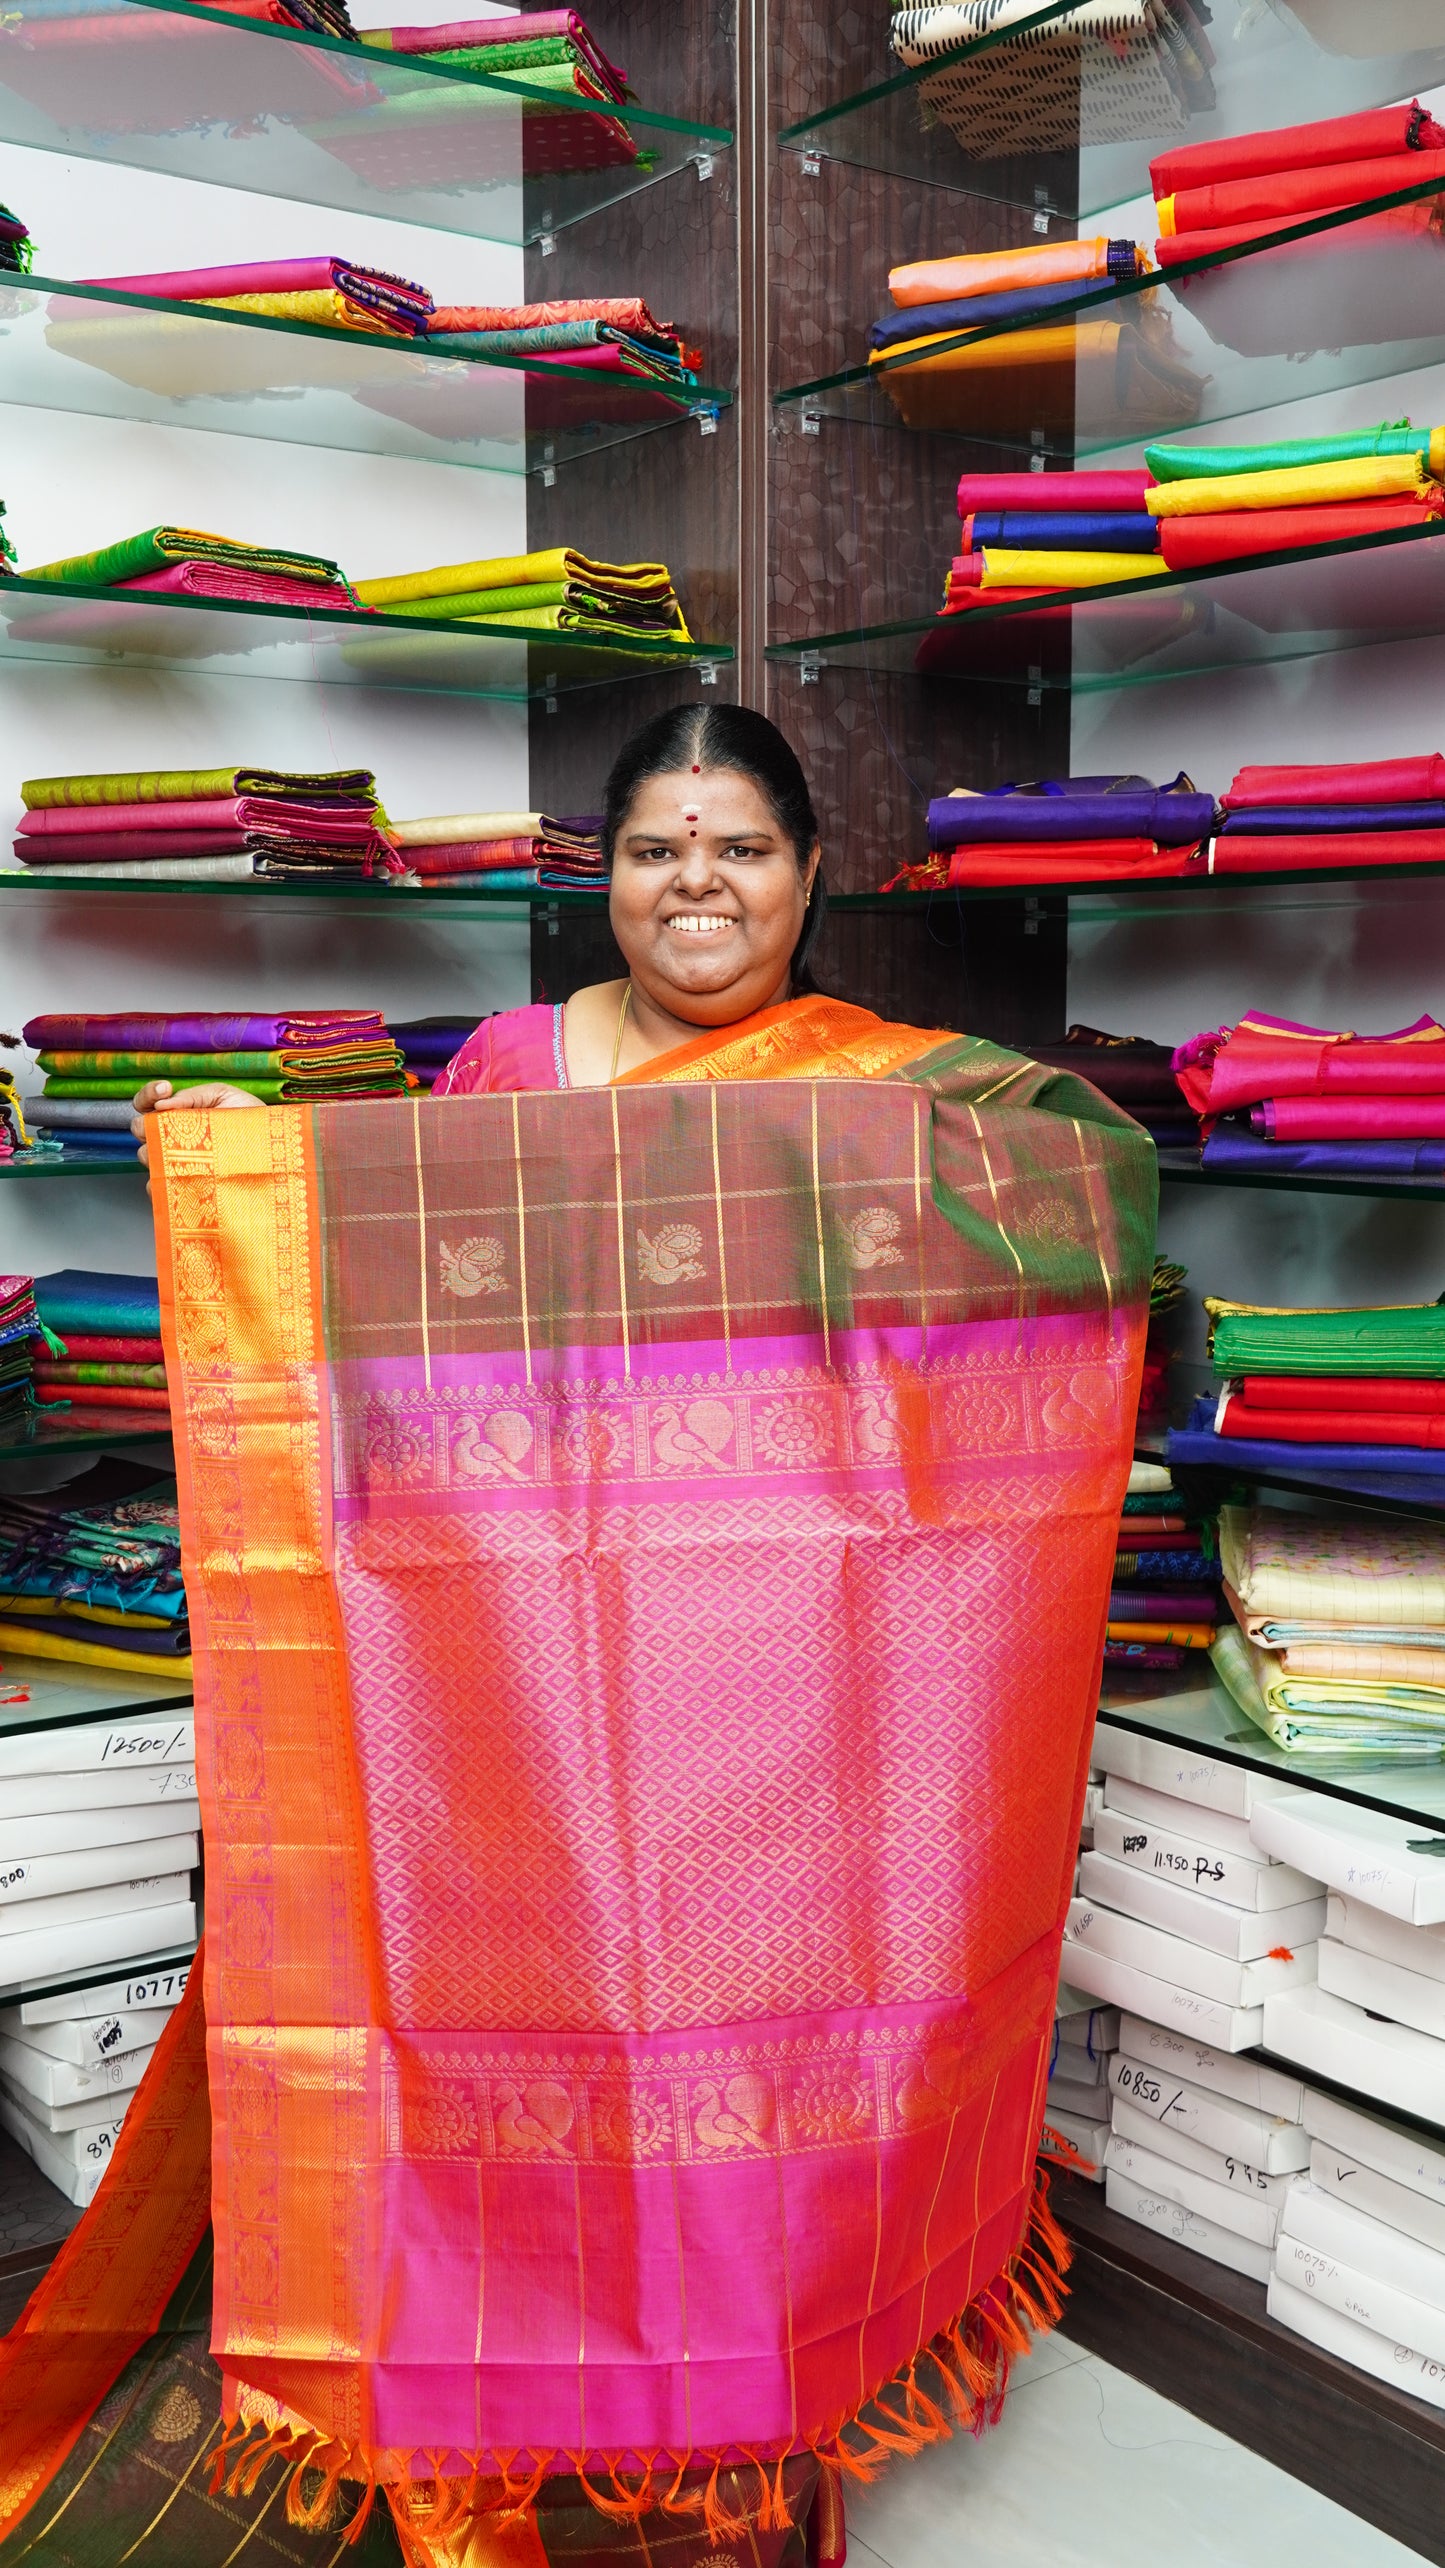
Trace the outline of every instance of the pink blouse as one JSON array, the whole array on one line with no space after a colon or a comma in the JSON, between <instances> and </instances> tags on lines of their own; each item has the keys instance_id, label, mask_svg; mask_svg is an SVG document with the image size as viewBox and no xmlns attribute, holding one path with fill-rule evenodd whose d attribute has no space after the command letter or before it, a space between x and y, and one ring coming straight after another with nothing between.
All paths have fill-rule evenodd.
<instances>
[{"instance_id":1,"label":"pink blouse","mask_svg":"<svg viewBox=\"0 0 1445 2568\"><path fill-rule=\"evenodd\" d=\"M566 1089L568 1085L563 1034L563 1007L541 1003L502 1012L482 1022L449 1062L430 1092L433 1098L473 1094Z\"/></svg>"}]
</instances>

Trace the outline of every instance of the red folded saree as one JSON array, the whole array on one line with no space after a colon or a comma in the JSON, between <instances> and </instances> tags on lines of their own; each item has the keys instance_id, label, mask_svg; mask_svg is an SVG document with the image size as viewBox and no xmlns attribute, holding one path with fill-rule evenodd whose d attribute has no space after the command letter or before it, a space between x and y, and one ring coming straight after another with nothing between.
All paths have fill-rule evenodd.
<instances>
[{"instance_id":1,"label":"red folded saree","mask_svg":"<svg viewBox=\"0 0 1445 2568\"><path fill-rule=\"evenodd\" d=\"M1346 1444L1402 1446L1430 1449L1445 1447L1445 1414L1407 1413L1395 1410L1337 1409L1312 1414L1298 1409L1257 1407L1232 1393L1223 1398L1214 1429L1220 1437L1311 1444Z\"/></svg>"},{"instance_id":2,"label":"red folded saree","mask_svg":"<svg viewBox=\"0 0 1445 2568\"><path fill-rule=\"evenodd\" d=\"M205 1995L214 2139L215 2347L229 2423L217 2474L242 2490L279 2454L295 2512L343 2479L386 2494L416 2560L441 2508L461 2555L540 2557L533 2502L552 2473L673 2544L776 2524L786 2455L852 2476L947 2429L938 2393L982 2424L1028 2318L1058 2305L1029 2224L1057 1980L1138 1387L1153 1245L1154 1157L1145 1136L1084 1084L992 1047L812 999L702 1037L608 1089L151 1119L167 1370L172 1383L208 1865ZM146 2339L207 2217L196 1978L129 2113L116 2163L0 2357L0 2533L24 2518L130 2350Z\"/></svg>"},{"instance_id":3,"label":"red folded saree","mask_svg":"<svg viewBox=\"0 0 1445 2568\"><path fill-rule=\"evenodd\" d=\"M1403 152L1387 157L1282 171L1180 190L1171 197L1174 238L1259 222L1285 227L1312 214L1383 198L1435 179L1445 186L1445 149L1428 152Z\"/></svg>"},{"instance_id":4,"label":"red folded saree","mask_svg":"<svg viewBox=\"0 0 1445 2568\"><path fill-rule=\"evenodd\" d=\"M1445 1383L1425 1379L1295 1376L1246 1376L1241 1395L1251 1409L1335 1412L1350 1409L1374 1413L1391 1412L1410 1414L1445 1415Z\"/></svg>"},{"instance_id":5,"label":"red folded saree","mask_svg":"<svg viewBox=\"0 0 1445 2568\"><path fill-rule=\"evenodd\" d=\"M1151 184L1156 201L1185 190L1262 177L1291 170L1377 159L1416 150L1431 152L1445 151L1445 131L1415 102L1273 130L1211 140L1166 151L1150 162Z\"/></svg>"},{"instance_id":6,"label":"red folded saree","mask_svg":"<svg viewBox=\"0 0 1445 2568\"><path fill-rule=\"evenodd\" d=\"M1222 835L1211 842L1208 871L1218 874L1325 869L1354 869L1376 865L1445 863L1445 830L1412 829L1389 832L1326 832L1296 836L1252 836L1246 833Z\"/></svg>"},{"instance_id":7,"label":"red folded saree","mask_svg":"<svg viewBox=\"0 0 1445 2568\"><path fill-rule=\"evenodd\" d=\"M1430 1019L1416 1033L1390 1038L1292 1032L1243 1019L1213 1059L1210 1077L1209 1110L1217 1114L1272 1098L1445 1096L1445 1038Z\"/></svg>"},{"instance_id":8,"label":"red folded saree","mask_svg":"<svg viewBox=\"0 0 1445 2568\"><path fill-rule=\"evenodd\" d=\"M974 844L952 850L945 880L948 888L1145 879L1180 876L1196 869L1194 851L1173 847L1163 848L1144 838L1044 844ZM1088 1076L1087 1059L1079 1063L1080 1076Z\"/></svg>"},{"instance_id":9,"label":"red folded saree","mask_svg":"<svg viewBox=\"0 0 1445 2568\"><path fill-rule=\"evenodd\" d=\"M1427 801L1445 798L1445 754L1428 753L1400 758L1334 764L1247 766L1240 769L1223 799L1227 810L1234 811L1311 803L1336 804Z\"/></svg>"},{"instance_id":10,"label":"red folded saree","mask_svg":"<svg viewBox=\"0 0 1445 2568\"><path fill-rule=\"evenodd\" d=\"M1170 570L1193 570L1249 556L1360 540L1440 521L1445 495L1418 501L1403 495L1398 499L1252 510L1232 510L1160 519L1160 552Z\"/></svg>"},{"instance_id":11,"label":"red folded saree","mask_svg":"<svg viewBox=\"0 0 1445 2568\"><path fill-rule=\"evenodd\" d=\"M400 851L408 868L423 877L515 869L522 866L536 867L541 842L532 837L507 839L406 846Z\"/></svg>"},{"instance_id":12,"label":"red folded saree","mask_svg":"<svg viewBox=\"0 0 1445 2568\"><path fill-rule=\"evenodd\" d=\"M1284 242L1262 254L1267 261L1303 256L1330 255L1333 244L1340 242L1342 257L1356 247L1378 246L1387 258L1436 228L1431 218L1442 199L1432 196L1413 206L1360 211L1358 217L1324 232L1304 232L1295 243ZM1165 273L1233 250L1248 249L1312 219L1307 216L1288 218L1277 216L1252 222L1159 237L1155 244L1158 267ZM1194 290L1212 271L1204 271L1186 283ZM1351 332L1346 344L1355 344L1347 310L1344 317ZM1353 287L1347 280L1347 302L1353 299ZM1411 335L1398 329L1394 335Z\"/></svg>"}]
</instances>

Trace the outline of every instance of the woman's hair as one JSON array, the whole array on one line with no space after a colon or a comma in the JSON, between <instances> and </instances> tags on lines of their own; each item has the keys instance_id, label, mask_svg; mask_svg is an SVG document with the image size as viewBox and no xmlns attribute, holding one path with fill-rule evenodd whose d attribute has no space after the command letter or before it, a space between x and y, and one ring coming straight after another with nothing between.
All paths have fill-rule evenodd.
<instances>
[{"instance_id":1,"label":"woman's hair","mask_svg":"<svg viewBox=\"0 0 1445 2568\"><path fill-rule=\"evenodd\" d=\"M764 796L780 828L792 844L801 873L820 835L807 779L793 749L773 723L750 707L722 703L709 707L676 707L655 717L628 738L617 755L605 786L602 843L605 862L610 873L617 839L640 787L655 776L692 770L727 769L749 778ZM807 965L827 906L821 869L815 877L809 907L791 965L794 990L813 988Z\"/></svg>"}]
</instances>

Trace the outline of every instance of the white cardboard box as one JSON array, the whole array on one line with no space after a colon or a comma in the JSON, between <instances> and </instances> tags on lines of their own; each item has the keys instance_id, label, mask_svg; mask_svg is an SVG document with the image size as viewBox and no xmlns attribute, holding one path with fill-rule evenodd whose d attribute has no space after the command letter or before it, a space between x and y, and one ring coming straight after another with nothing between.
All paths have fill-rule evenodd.
<instances>
[{"instance_id":1,"label":"white cardboard box","mask_svg":"<svg viewBox=\"0 0 1445 2568\"><path fill-rule=\"evenodd\" d=\"M1445 2362L1445 2314L1290 2234L1281 2234L1276 2243L1274 2271L1280 2280L1307 2293L1363 2325L1438 2362Z\"/></svg>"},{"instance_id":2,"label":"white cardboard box","mask_svg":"<svg viewBox=\"0 0 1445 2568\"><path fill-rule=\"evenodd\" d=\"M1302 2119L1310 2136L1445 2208L1445 2136L1435 2139L1360 2105L1311 2089L1307 2089Z\"/></svg>"},{"instance_id":3,"label":"white cardboard box","mask_svg":"<svg viewBox=\"0 0 1445 2568\"><path fill-rule=\"evenodd\" d=\"M1145 1738L1112 1725L1102 1716L1096 1726L1092 1763L1112 1778L1120 1775L1174 1799L1247 1818L1261 1800L1297 1788L1182 1745ZM1195 1707L1213 1712L1217 1704L1216 1692L1200 1689L1194 1694L1170 1698L1169 1709L1176 1715Z\"/></svg>"},{"instance_id":4,"label":"white cardboard box","mask_svg":"<svg viewBox=\"0 0 1445 2568\"><path fill-rule=\"evenodd\" d=\"M193 1834L200 1829L199 1803L184 1797L127 1805L110 1805L92 1809L62 1809L39 1817L12 1818L8 1787L0 1807L0 1863L101 1848L117 1847L160 1835Z\"/></svg>"},{"instance_id":5,"label":"white cardboard box","mask_svg":"<svg viewBox=\"0 0 1445 2568\"><path fill-rule=\"evenodd\" d=\"M173 2007L184 1993L192 1964L190 1959L138 1965L125 1975L78 1990L28 1993L4 2013L5 2029L19 2029L9 2021L15 2015L24 2026L50 2025L74 2020L95 2023L114 2013L158 2006Z\"/></svg>"},{"instance_id":6,"label":"white cardboard box","mask_svg":"<svg viewBox=\"0 0 1445 2568\"><path fill-rule=\"evenodd\" d=\"M1318 1877L1331 1888L1348 1893L1413 1925L1432 1925L1445 1921L1445 1860L1411 1848L1410 1840L1427 1840L1431 1834L1421 1823L1398 1820L1363 1806L1296 1789L1287 1800L1261 1801L1251 1817L1251 1833L1258 1847Z\"/></svg>"},{"instance_id":7,"label":"white cardboard box","mask_svg":"<svg viewBox=\"0 0 1445 2568\"><path fill-rule=\"evenodd\" d=\"M1134 2060L1164 2069L1193 2086L1228 2097L1278 2121L1299 2124L1307 2091L1302 2081L1262 2062L1240 2058L1151 2022L1126 2015L1121 2021L1120 2045Z\"/></svg>"},{"instance_id":8,"label":"white cardboard box","mask_svg":"<svg viewBox=\"0 0 1445 2568\"><path fill-rule=\"evenodd\" d=\"M1356 1897L1331 1890L1325 1932L1335 1940L1420 1975L1445 1982L1445 1927L1415 1927Z\"/></svg>"},{"instance_id":9,"label":"white cardboard box","mask_svg":"<svg viewBox=\"0 0 1445 2568\"><path fill-rule=\"evenodd\" d=\"M1226 2229L1265 2247L1273 2244L1280 2223L1281 2203L1277 2195L1248 2193L1217 2182L1125 2137L1116 2130L1111 2135L1106 2152L1106 2167L1129 2178L1146 2191L1175 2202ZM1297 2182L1290 2178L1274 2180L1277 2185Z\"/></svg>"},{"instance_id":10,"label":"white cardboard box","mask_svg":"<svg viewBox=\"0 0 1445 2568\"><path fill-rule=\"evenodd\" d=\"M136 1842L58 1853L17 1856L0 1863L0 1932L9 1932L21 1924L34 1921L17 1915L17 1910L67 1894L93 1896L104 1887L193 1870L200 1861L199 1835L157 1835Z\"/></svg>"},{"instance_id":11,"label":"white cardboard box","mask_svg":"<svg viewBox=\"0 0 1445 2568\"><path fill-rule=\"evenodd\" d=\"M101 2157L80 2166L67 2153L66 2148L0 2099L0 2124L66 2198L83 2209L90 2204L105 2172L106 2157Z\"/></svg>"},{"instance_id":12,"label":"white cardboard box","mask_svg":"<svg viewBox=\"0 0 1445 2568\"><path fill-rule=\"evenodd\" d=\"M1445 2122L1445 2043L1397 2023L1377 2021L1362 2009L1316 1986L1286 1991L1266 2002L1262 2040L1270 2051L1334 2082L1433 2123Z\"/></svg>"},{"instance_id":13,"label":"white cardboard box","mask_svg":"<svg viewBox=\"0 0 1445 2568\"><path fill-rule=\"evenodd\" d=\"M1310 2178L1297 2180L1282 2231L1430 2307L1445 2326L1445 2254L1372 2216L1367 2210L1343 2198L1336 2187L1317 2187Z\"/></svg>"},{"instance_id":14,"label":"white cardboard box","mask_svg":"<svg viewBox=\"0 0 1445 2568\"><path fill-rule=\"evenodd\" d=\"M129 1771L194 1759L194 1720L190 1711L156 1714L126 1713L49 1728L0 1734L0 1777L8 1810L10 1778L90 1771Z\"/></svg>"},{"instance_id":15,"label":"white cardboard box","mask_svg":"<svg viewBox=\"0 0 1445 2568\"><path fill-rule=\"evenodd\" d=\"M43 2144L60 2162L75 2167L104 2168L122 2124L129 2098L124 2098L109 2122L60 2133L50 2133L42 2120L25 2110L12 2094L0 2088L0 2124L22 2143L39 2165L43 2162L32 2142Z\"/></svg>"},{"instance_id":16,"label":"white cardboard box","mask_svg":"<svg viewBox=\"0 0 1445 2568\"><path fill-rule=\"evenodd\" d=\"M1196 2086L1151 2063L1138 2062L1122 2051L1114 2061L1111 2080L1116 2109L1122 2104L1161 2128L1167 2126L1205 2147L1236 2158L1268 2175L1297 2172L1307 2164L1309 2141L1300 2125L1271 2115L1227 2095Z\"/></svg>"},{"instance_id":17,"label":"white cardboard box","mask_svg":"<svg viewBox=\"0 0 1445 2568\"><path fill-rule=\"evenodd\" d=\"M1049 2075L1072 2085L1098 2088L1107 2087L1111 2051L1097 2051L1092 2055L1081 2047L1055 2042L1051 2047Z\"/></svg>"},{"instance_id":18,"label":"white cardboard box","mask_svg":"<svg viewBox=\"0 0 1445 2568\"><path fill-rule=\"evenodd\" d=\"M32 1817L63 1815L141 1805L151 1806L169 1802L186 1804L193 1815L196 1807L196 1780L193 1760L184 1760L170 1765L142 1766L58 1774L45 1773L5 1780L3 1807L7 1825Z\"/></svg>"},{"instance_id":19,"label":"white cardboard box","mask_svg":"<svg viewBox=\"0 0 1445 2568\"><path fill-rule=\"evenodd\" d=\"M1177 1832L1204 1847L1246 1859L1259 1854L1250 1833L1250 1819L1236 1813L1217 1811L1204 1805L1187 1804L1131 1777L1112 1774L1105 1785L1103 1809L1145 1824Z\"/></svg>"},{"instance_id":20,"label":"white cardboard box","mask_svg":"<svg viewBox=\"0 0 1445 2568\"><path fill-rule=\"evenodd\" d=\"M1073 2114L1090 2121L1108 2118L1108 2089L1086 2084L1077 2084L1065 2078L1056 2076L1047 2082L1044 2110L1050 2113Z\"/></svg>"},{"instance_id":21,"label":"white cardboard box","mask_svg":"<svg viewBox=\"0 0 1445 2568\"><path fill-rule=\"evenodd\" d=\"M41 1929L3 1940L4 1966L0 1971L0 1984L11 1985L108 1964L196 1939L196 1908L187 1900L164 1905L139 1907L126 1913L92 1918L70 1926Z\"/></svg>"},{"instance_id":22,"label":"white cardboard box","mask_svg":"<svg viewBox=\"0 0 1445 2568\"><path fill-rule=\"evenodd\" d=\"M1095 1850L1148 1874L1173 1882L1229 1906L1255 1910L1287 1907L1322 1895L1322 1885L1304 1874L1255 1850L1233 1854L1175 1828L1164 1828L1119 1808L1102 1808L1097 1816L1094 1833Z\"/></svg>"},{"instance_id":23,"label":"white cardboard box","mask_svg":"<svg viewBox=\"0 0 1445 2568\"><path fill-rule=\"evenodd\" d=\"M11 2084L43 2108L58 2108L112 2097L136 2088L148 2065L154 2049L130 2050L86 2066L49 2057L13 2035L0 2037L0 2071Z\"/></svg>"},{"instance_id":24,"label":"white cardboard box","mask_svg":"<svg viewBox=\"0 0 1445 2568\"><path fill-rule=\"evenodd\" d=\"M1437 2039L1445 2038L1445 1983L1327 1938L1319 1944L1318 1985L1340 1998Z\"/></svg>"},{"instance_id":25,"label":"white cardboard box","mask_svg":"<svg viewBox=\"0 0 1445 2568\"><path fill-rule=\"evenodd\" d=\"M1105 2195L1107 2207L1219 2264L1263 2283L1269 2275L1271 2251L1163 2196L1153 2193L1112 2167L1106 2173Z\"/></svg>"},{"instance_id":26,"label":"white cardboard box","mask_svg":"<svg viewBox=\"0 0 1445 2568\"><path fill-rule=\"evenodd\" d=\"M1359 2369L1439 2408L1445 2407L1445 2366L1368 2328L1334 2308L1321 2304L1316 2295L1288 2284L1277 2273L1270 2276L1267 2298L1268 2313L1280 2324Z\"/></svg>"},{"instance_id":27,"label":"white cardboard box","mask_svg":"<svg viewBox=\"0 0 1445 2568\"><path fill-rule=\"evenodd\" d=\"M111 2013L93 2021L77 2019L49 2026L22 2027L18 2020L23 2010L18 2006L0 2009L0 2036L6 2036L55 2061L86 2068L152 2048L167 2024L171 2010L155 2008Z\"/></svg>"},{"instance_id":28,"label":"white cardboard box","mask_svg":"<svg viewBox=\"0 0 1445 2568\"><path fill-rule=\"evenodd\" d=\"M1046 2109L1039 2146L1042 2151L1067 2159L1073 2171L1090 2181L1102 2184L1104 2176L1104 2154L1110 2131L1109 2123Z\"/></svg>"},{"instance_id":29,"label":"white cardboard box","mask_svg":"<svg viewBox=\"0 0 1445 2568\"><path fill-rule=\"evenodd\" d=\"M1312 2185L1410 2238L1445 2255L1445 2203L1436 2202L1383 2175L1319 2140L1310 2142L1309 2172Z\"/></svg>"},{"instance_id":30,"label":"white cardboard box","mask_svg":"<svg viewBox=\"0 0 1445 2568\"><path fill-rule=\"evenodd\" d=\"M1076 1980L1087 1983L1095 1993L1135 2015L1189 2032L1198 2040L1219 2049L1239 2051L1257 2048L1263 2039L1264 2009L1260 2006L1232 2009L1114 1960L1097 1950L1078 1943L1070 1949L1069 1966Z\"/></svg>"},{"instance_id":31,"label":"white cardboard box","mask_svg":"<svg viewBox=\"0 0 1445 2568\"><path fill-rule=\"evenodd\" d=\"M1091 2058L1105 2055L1118 2046L1119 2014L1118 2009L1097 2007L1091 1999L1085 1998L1083 2007L1055 2017L1055 2040L1059 2046L1084 2050Z\"/></svg>"},{"instance_id":32,"label":"white cardboard box","mask_svg":"<svg viewBox=\"0 0 1445 2568\"><path fill-rule=\"evenodd\" d=\"M1134 1869L1097 1850L1084 1856L1079 1869L1079 1894L1233 1961L1258 1961L1282 1948L1293 1949L1317 1942L1325 1924L1325 1895L1287 1907L1270 1910L1249 1910L1211 1899L1173 1880Z\"/></svg>"},{"instance_id":33,"label":"white cardboard box","mask_svg":"<svg viewBox=\"0 0 1445 2568\"><path fill-rule=\"evenodd\" d=\"M1308 1945L1289 1957L1241 1963L1207 1951L1184 1939L1085 1899L1075 1897L1066 1913L1065 1940L1070 1969L1076 1969L1076 1951L1088 1947L1163 1981L1231 2008L1256 2008L1278 1990L1313 1982L1316 1976L1316 1946Z\"/></svg>"},{"instance_id":34,"label":"white cardboard box","mask_svg":"<svg viewBox=\"0 0 1445 2568\"><path fill-rule=\"evenodd\" d=\"M189 1870L157 1876L128 1875L125 1880L53 1895L20 1900L0 1908L0 1980L8 1981L15 1973L12 1957L36 1935L77 1925L93 1919L125 1915L136 1909L171 1904L190 1895Z\"/></svg>"},{"instance_id":35,"label":"white cardboard box","mask_svg":"<svg viewBox=\"0 0 1445 2568\"><path fill-rule=\"evenodd\" d=\"M1308 2163L1305 2153L1317 2145L1289 2126L1281 2126L1282 2135L1294 2143L1284 2154L1286 2165L1272 2171L1253 2163L1233 2151L1225 2151L1184 2131L1167 2116L1160 2121L1119 2095L1112 2099L1112 2128L1123 2137L1212 2179L1245 2191L1284 2185Z\"/></svg>"}]
</instances>

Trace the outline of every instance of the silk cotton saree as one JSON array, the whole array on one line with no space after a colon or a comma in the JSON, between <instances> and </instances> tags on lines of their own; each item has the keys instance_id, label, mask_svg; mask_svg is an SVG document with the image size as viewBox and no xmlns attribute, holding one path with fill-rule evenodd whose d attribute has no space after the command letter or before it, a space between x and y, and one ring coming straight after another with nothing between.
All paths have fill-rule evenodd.
<instances>
[{"instance_id":1,"label":"silk cotton saree","mask_svg":"<svg viewBox=\"0 0 1445 2568\"><path fill-rule=\"evenodd\" d=\"M410 2561L533 2562L621 2547L701 2558L716 2537L750 2538L761 2568L800 2555L791 2525L811 2494L997 2409L1010 2359L1057 2310L1061 2246L1034 2184L1054 1995L1138 1385L1153 1242L1154 1160L1144 1133L1084 1083L976 1041L916 1032L812 999L687 1046L610 1089L153 1119L164 1328L175 1407L209 1877L205 1996L173 2019L94 2205L28 2308L0 2373L0 2524L49 2563L47 2520L99 2485L152 2381L162 2318L212 2215L219 2408L184 2476L231 2508L259 2489L284 2542L373 2544L387 2518ZM170 2532L140 2523L117 2548L164 2558Z\"/></svg>"}]
</instances>

